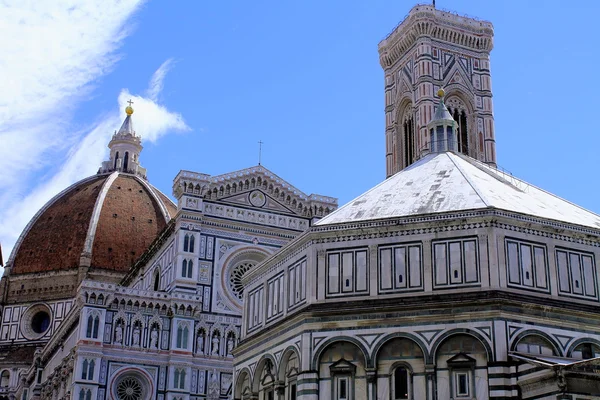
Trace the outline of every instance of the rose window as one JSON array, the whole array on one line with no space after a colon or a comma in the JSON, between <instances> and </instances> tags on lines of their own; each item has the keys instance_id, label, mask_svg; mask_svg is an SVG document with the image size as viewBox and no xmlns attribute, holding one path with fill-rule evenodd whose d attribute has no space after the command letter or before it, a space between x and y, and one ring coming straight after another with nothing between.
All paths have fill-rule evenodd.
<instances>
[{"instance_id":1,"label":"rose window","mask_svg":"<svg viewBox=\"0 0 600 400\"><path fill-rule=\"evenodd\" d=\"M141 400L143 391L142 384L137 378L130 376L124 378L118 383L117 388L117 394L119 400Z\"/></svg>"},{"instance_id":2,"label":"rose window","mask_svg":"<svg viewBox=\"0 0 600 400\"><path fill-rule=\"evenodd\" d=\"M229 278L229 284L230 288L233 293L239 300L243 300L243 291L242 278L246 272L257 264L253 262L242 262L232 269Z\"/></svg>"}]
</instances>

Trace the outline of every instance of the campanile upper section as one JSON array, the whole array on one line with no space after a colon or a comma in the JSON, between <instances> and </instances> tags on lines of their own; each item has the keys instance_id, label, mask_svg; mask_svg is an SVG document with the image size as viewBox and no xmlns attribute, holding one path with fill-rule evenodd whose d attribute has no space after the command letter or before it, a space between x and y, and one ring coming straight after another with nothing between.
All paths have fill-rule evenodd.
<instances>
[{"instance_id":1,"label":"campanile upper section","mask_svg":"<svg viewBox=\"0 0 600 400\"><path fill-rule=\"evenodd\" d=\"M493 47L493 27L491 23L437 9L431 5L417 5L411 9L408 15L379 45L380 64L384 70L385 79L386 157L386 176L391 176L419 159L424 150L429 149L427 125L433 117L437 103L435 95L441 87L446 91L445 103L450 113L457 123L457 147L459 152L495 166L496 159L490 64L490 53Z\"/></svg>"}]
</instances>

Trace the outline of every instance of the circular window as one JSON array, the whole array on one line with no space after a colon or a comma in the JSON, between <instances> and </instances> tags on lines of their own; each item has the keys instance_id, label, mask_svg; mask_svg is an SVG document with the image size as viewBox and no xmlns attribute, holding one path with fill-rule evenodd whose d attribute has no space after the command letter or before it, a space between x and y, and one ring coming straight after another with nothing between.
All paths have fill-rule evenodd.
<instances>
[{"instance_id":1,"label":"circular window","mask_svg":"<svg viewBox=\"0 0 600 400\"><path fill-rule=\"evenodd\" d=\"M239 264L232 269L230 273L229 280L229 284L230 288L233 293L239 300L243 300L243 291L242 278L245 273L257 264L253 262L246 261Z\"/></svg>"},{"instance_id":2,"label":"circular window","mask_svg":"<svg viewBox=\"0 0 600 400\"><path fill-rule=\"evenodd\" d=\"M22 316L20 325L21 331L25 337L31 340L37 340L44 336L50 328L52 321L52 313L48 306L44 304L36 304L27 309Z\"/></svg>"},{"instance_id":3,"label":"circular window","mask_svg":"<svg viewBox=\"0 0 600 400\"><path fill-rule=\"evenodd\" d=\"M142 399L143 391L142 383L140 381L137 377L131 376L125 376L121 379L120 379L116 386L116 390L117 394L119 400L138 400Z\"/></svg>"},{"instance_id":4,"label":"circular window","mask_svg":"<svg viewBox=\"0 0 600 400\"><path fill-rule=\"evenodd\" d=\"M47 312L43 311L39 311L34 314L31 320L31 328L35 333L39 334L43 333L48 329L50 322L50 317Z\"/></svg>"}]
</instances>

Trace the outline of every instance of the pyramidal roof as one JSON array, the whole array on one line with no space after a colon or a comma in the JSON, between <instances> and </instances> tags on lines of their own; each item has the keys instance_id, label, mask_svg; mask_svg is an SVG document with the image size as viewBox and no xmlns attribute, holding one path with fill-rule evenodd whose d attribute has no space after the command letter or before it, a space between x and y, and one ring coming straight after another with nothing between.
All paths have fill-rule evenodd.
<instances>
[{"instance_id":1,"label":"pyramidal roof","mask_svg":"<svg viewBox=\"0 0 600 400\"><path fill-rule=\"evenodd\" d=\"M404 169L317 222L316 226L371 220L467 210L494 208L593 228L600 229L600 215L596 214L493 168L469 157L451 152L430 154Z\"/></svg>"}]
</instances>

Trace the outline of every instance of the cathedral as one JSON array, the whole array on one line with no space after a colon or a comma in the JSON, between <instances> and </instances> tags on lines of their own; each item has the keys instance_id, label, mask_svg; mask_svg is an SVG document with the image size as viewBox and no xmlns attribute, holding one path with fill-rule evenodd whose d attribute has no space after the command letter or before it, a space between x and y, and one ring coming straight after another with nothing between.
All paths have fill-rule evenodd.
<instances>
[{"instance_id":1,"label":"cathedral","mask_svg":"<svg viewBox=\"0 0 600 400\"><path fill-rule=\"evenodd\" d=\"M125 120L109 141L109 156L95 175L79 181L55 196L33 217L15 244L0 282L0 399L43 400L375 400L600 399L600 291L595 257L600 255L600 216L568 202L497 169L490 69L493 24L419 4L379 45L380 63L384 71L386 180L338 209L337 198L304 192L261 165L216 176L181 170L173 180L173 200L151 185L141 164L142 133L134 130L134 108L127 106Z\"/></svg>"}]
</instances>

